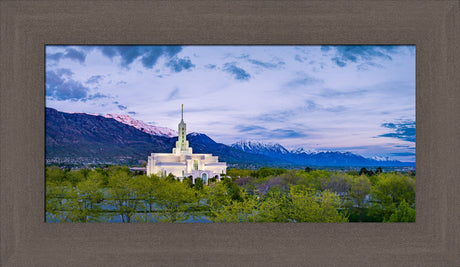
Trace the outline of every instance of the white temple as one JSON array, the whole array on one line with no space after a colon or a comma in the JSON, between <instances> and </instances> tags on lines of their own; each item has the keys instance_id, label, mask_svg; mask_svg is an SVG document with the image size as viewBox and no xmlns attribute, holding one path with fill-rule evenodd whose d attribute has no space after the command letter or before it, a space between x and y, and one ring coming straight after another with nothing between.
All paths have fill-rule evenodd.
<instances>
[{"instance_id":1,"label":"white temple","mask_svg":"<svg viewBox=\"0 0 460 267\"><path fill-rule=\"evenodd\" d=\"M178 126L178 140L175 148L173 148L172 153L152 153L148 158L147 171L147 175L155 174L161 176L166 176L171 173L182 180L185 177L192 176L192 182L195 183L196 178L201 178L204 184L208 184L208 180L216 176L220 182L221 175L226 173L226 169L227 167L225 162L218 162L218 157L211 154L193 154L192 149L186 139L186 125L183 119L183 103L182 105L182 119Z\"/></svg>"}]
</instances>

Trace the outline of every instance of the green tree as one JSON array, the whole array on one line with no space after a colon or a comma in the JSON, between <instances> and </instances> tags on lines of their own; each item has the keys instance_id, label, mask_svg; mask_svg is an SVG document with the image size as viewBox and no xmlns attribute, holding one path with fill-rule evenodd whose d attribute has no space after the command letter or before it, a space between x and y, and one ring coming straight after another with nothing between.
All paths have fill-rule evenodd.
<instances>
[{"instance_id":1,"label":"green tree","mask_svg":"<svg viewBox=\"0 0 460 267\"><path fill-rule=\"evenodd\" d=\"M191 216L188 211L192 210L199 201L196 200L197 196L194 190L183 183L173 182L168 181L165 179L160 179L155 188L155 198L158 209L158 212L154 216L157 222L167 222L171 223L183 221L187 219Z\"/></svg>"},{"instance_id":2,"label":"green tree","mask_svg":"<svg viewBox=\"0 0 460 267\"><path fill-rule=\"evenodd\" d=\"M276 176L284 173L287 171L284 169L279 169L273 168L264 167L260 168L256 171L252 173L252 176L256 178L262 178L272 176Z\"/></svg>"},{"instance_id":3,"label":"green tree","mask_svg":"<svg viewBox=\"0 0 460 267\"><path fill-rule=\"evenodd\" d=\"M109 179L108 190L110 197L109 203L113 204L117 209L117 211L121 218L122 222L127 223L131 222L131 219L135 212L138 204L136 197L135 187L131 179L132 177L131 172L127 172L122 169L120 169L110 174Z\"/></svg>"},{"instance_id":4,"label":"green tree","mask_svg":"<svg viewBox=\"0 0 460 267\"><path fill-rule=\"evenodd\" d=\"M168 181L171 182L176 181L176 177L171 173L170 173L164 178Z\"/></svg>"},{"instance_id":5,"label":"green tree","mask_svg":"<svg viewBox=\"0 0 460 267\"><path fill-rule=\"evenodd\" d=\"M354 178L352 185L350 189L350 199L353 205L354 206L359 210L360 222L362 222L364 213L365 201L366 198L369 194L371 190L371 184L367 176L362 175Z\"/></svg>"},{"instance_id":6,"label":"green tree","mask_svg":"<svg viewBox=\"0 0 460 267\"><path fill-rule=\"evenodd\" d=\"M222 184L227 188L227 192L230 197L232 200L241 201L243 200L243 195L242 197L243 191L242 193L243 188L240 187L234 182L230 179L229 178L225 178L222 180Z\"/></svg>"},{"instance_id":7,"label":"green tree","mask_svg":"<svg viewBox=\"0 0 460 267\"><path fill-rule=\"evenodd\" d=\"M387 174L382 174L372 192L374 198L383 202L390 202L399 204L403 199L410 205L415 203L415 179L396 173L389 173Z\"/></svg>"},{"instance_id":8,"label":"green tree","mask_svg":"<svg viewBox=\"0 0 460 267\"><path fill-rule=\"evenodd\" d=\"M103 200L102 181L102 177L97 173L93 172L89 174L87 179L78 183L76 187L79 198L79 200L83 202L83 209L89 209L88 214L91 217L86 218L86 221L98 221L101 216L101 211L100 204Z\"/></svg>"},{"instance_id":9,"label":"green tree","mask_svg":"<svg viewBox=\"0 0 460 267\"><path fill-rule=\"evenodd\" d=\"M345 222L349 221L344 214L339 213L338 210L340 207L340 198L334 193L329 191L325 191L318 194L311 188L308 188L304 186L292 186L290 192L289 220L293 222Z\"/></svg>"},{"instance_id":10,"label":"green tree","mask_svg":"<svg viewBox=\"0 0 460 267\"><path fill-rule=\"evenodd\" d=\"M145 176L147 175L140 175L132 178L131 187L135 192L135 194L138 200L137 202L138 204L135 213L131 216L131 221L136 222L156 222L155 212L158 212L156 204L157 200L155 199L157 195L156 192L158 185L159 181L159 177L155 175Z\"/></svg>"},{"instance_id":11,"label":"green tree","mask_svg":"<svg viewBox=\"0 0 460 267\"><path fill-rule=\"evenodd\" d=\"M182 181L187 187L191 188L193 187L193 183L191 178L185 177L184 177Z\"/></svg>"},{"instance_id":12,"label":"green tree","mask_svg":"<svg viewBox=\"0 0 460 267\"><path fill-rule=\"evenodd\" d=\"M231 190L223 183L218 183L213 187L211 188L208 197L209 215L211 220L215 222L255 222L257 219L257 214L256 210L257 200L254 196L249 196L243 191L241 196L241 200L233 200L231 194L227 191Z\"/></svg>"},{"instance_id":13,"label":"green tree","mask_svg":"<svg viewBox=\"0 0 460 267\"><path fill-rule=\"evenodd\" d=\"M411 208L408 203L404 200L403 199L399 206L395 211L389 218L386 222L415 222L415 209Z\"/></svg>"},{"instance_id":14,"label":"green tree","mask_svg":"<svg viewBox=\"0 0 460 267\"><path fill-rule=\"evenodd\" d=\"M144 175L140 175L132 178L131 187L136 193L137 198L140 200L140 204L144 206L144 210L148 212L152 212L155 202L156 202L155 197L155 190L156 186L159 182L159 177L155 175L148 176Z\"/></svg>"},{"instance_id":15,"label":"green tree","mask_svg":"<svg viewBox=\"0 0 460 267\"><path fill-rule=\"evenodd\" d=\"M55 166L51 167L46 167L45 172L46 181L48 182L61 183L65 180L65 171Z\"/></svg>"},{"instance_id":16,"label":"green tree","mask_svg":"<svg viewBox=\"0 0 460 267\"><path fill-rule=\"evenodd\" d=\"M232 178L232 179L236 179L245 176L250 176L255 177L251 175L253 172L253 171L246 169L228 169L226 175L223 176L227 177L228 176Z\"/></svg>"},{"instance_id":17,"label":"green tree","mask_svg":"<svg viewBox=\"0 0 460 267\"><path fill-rule=\"evenodd\" d=\"M398 208L400 204L404 201L410 206L415 205L415 179L398 173L383 173L378 176L378 180L372 188L371 192L373 203L370 211L372 215L376 215L382 217L384 221L388 221L390 217Z\"/></svg>"},{"instance_id":18,"label":"green tree","mask_svg":"<svg viewBox=\"0 0 460 267\"><path fill-rule=\"evenodd\" d=\"M304 176L299 176L295 171L291 170L279 176L283 184L288 186L293 185L295 185L301 181Z\"/></svg>"},{"instance_id":19,"label":"green tree","mask_svg":"<svg viewBox=\"0 0 460 267\"><path fill-rule=\"evenodd\" d=\"M211 183L209 184L217 182L218 177L216 174L214 177L209 179L209 183Z\"/></svg>"},{"instance_id":20,"label":"green tree","mask_svg":"<svg viewBox=\"0 0 460 267\"><path fill-rule=\"evenodd\" d=\"M65 216L63 222L88 222L89 211L86 207L81 198L78 191L75 187L70 187L66 192L62 207Z\"/></svg>"},{"instance_id":21,"label":"green tree","mask_svg":"<svg viewBox=\"0 0 460 267\"><path fill-rule=\"evenodd\" d=\"M258 222L289 222L289 216L290 202L286 195L282 193L279 189L275 188L271 188L267 193L264 198L258 205L259 212L257 217Z\"/></svg>"},{"instance_id":22,"label":"green tree","mask_svg":"<svg viewBox=\"0 0 460 267\"><path fill-rule=\"evenodd\" d=\"M56 182L46 182L46 205L47 221L60 222L97 222L101 221L101 217L99 205L102 198L102 194L99 180L95 177L88 176L88 179L78 182L76 186L73 186L70 181Z\"/></svg>"},{"instance_id":23,"label":"green tree","mask_svg":"<svg viewBox=\"0 0 460 267\"><path fill-rule=\"evenodd\" d=\"M227 205L231 202L231 198L228 193L227 191L227 187L222 183L217 183L217 184L210 188L209 191L207 201L209 206L211 210L215 211L221 208L222 206Z\"/></svg>"},{"instance_id":24,"label":"green tree","mask_svg":"<svg viewBox=\"0 0 460 267\"><path fill-rule=\"evenodd\" d=\"M360 169L362 170L359 171L359 175L367 175L368 174L368 170L364 167Z\"/></svg>"},{"instance_id":25,"label":"green tree","mask_svg":"<svg viewBox=\"0 0 460 267\"><path fill-rule=\"evenodd\" d=\"M334 192L340 196L344 198L346 197L352 185L353 178L354 177L347 174L339 173L341 172L337 172L330 175L324 176L320 178L321 188L322 191L327 190Z\"/></svg>"},{"instance_id":26,"label":"green tree","mask_svg":"<svg viewBox=\"0 0 460 267\"><path fill-rule=\"evenodd\" d=\"M88 176L97 175L97 176L101 183L101 187L105 188L108 186L108 182L109 172L107 169L96 168L93 172L88 175Z\"/></svg>"},{"instance_id":27,"label":"green tree","mask_svg":"<svg viewBox=\"0 0 460 267\"><path fill-rule=\"evenodd\" d=\"M72 187L71 183L67 181L58 182L46 181L46 194L45 198L46 202L45 206L46 212L46 220L50 222L63 222L66 220L65 215L63 208L63 203L65 200L67 190Z\"/></svg>"},{"instance_id":28,"label":"green tree","mask_svg":"<svg viewBox=\"0 0 460 267\"><path fill-rule=\"evenodd\" d=\"M86 179L86 175L87 175L86 171L78 170L73 170L71 171L66 173L66 180L70 181L74 187L78 182L80 182Z\"/></svg>"},{"instance_id":29,"label":"green tree","mask_svg":"<svg viewBox=\"0 0 460 267\"><path fill-rule=\"evenodd\" d=\"M198 191L203 190L204 184L203 185L203 180L200 178L196 178L198 179L195 179L194 189Z\"/></svg>"},{"instance_id":30,"label":"green tree","mask_svg":"<svg viewBox=\"0 0 460 267\"><path fill-rule=\"evenodd\" d=\"M329 180L331 175L332 174L328 171L324 170L312 170L314 171L306 172L301 171L293 172L291 170L291 178L285 181L288 182L289 187L290 186L295 185L303 185L308 188L312 188L318 191L322 190L323 188L322 181L325 180ZM290 172L289 172L285 174L288 175ZM283 176L280 177L283 178Z\"/></svg>"},{"instance_id":31,"label":"green tree","mask_svg":"<svg viewBox=\"0 0 460 267\"><path fill-rule=\"evenodd\" d=\"M66 192L62 207L65 215L64 222L77 222L81 223L92 222L101 222L103 218L100 213L100 209L98 200L101 196L101 192L99 190L93 182L94 181L86 180L77 184L77 186L69 188Z\"/></svg>"},{"instance_id":32,"label":"green tree","mask_svg":"<svg viewBox=\"0 0 460 267\"><path fill-rule=\"evenodd\" d=\"M355 170L349 170L345 173L348 175L353 176L358 176L358 172Z\"/></svg>"},{"instance_id":33,"label":"green tree","mask_svg":"<svg viewBox=\"0 0 460 267\"><path fill-rule=\"evenodd\" d=\"M218 211L214 213L213 220L215 222L230 222L234 223L239 222L257 222L257 212L255 208L257 201L253 196L245 196L242 201L237 201L233 200L227 205L222 206Z\"/></svg>"}]
</instances>

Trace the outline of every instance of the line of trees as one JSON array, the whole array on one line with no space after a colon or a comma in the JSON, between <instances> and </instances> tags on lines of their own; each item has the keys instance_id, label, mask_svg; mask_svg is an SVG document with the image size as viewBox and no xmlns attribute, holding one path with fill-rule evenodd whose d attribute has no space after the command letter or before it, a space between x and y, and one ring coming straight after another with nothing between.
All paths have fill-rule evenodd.
<instances>
[{"instance_id":1,"label":"line of trees","mask_svg":"<svg viewBox=\"0 0 460 267\"><path fill-rule=\"evenodd\" d=\"M271 168L261 168L256 171L244 169L229 169L222 182L217 182L205 187L200 179L193 185L189 179L181 181L170 174L166 177L150 176L135 174L126 167L111 166L104 169L91 169L69 170L52 167L46 167L46 219L51 222L95 222L112 221L117 216L121 222L178 222L202 220L216 222L337 222L360 221L389 222L415 222L415 176L396 172L386 173L381 171L369 172L334 172L322 170L290 170Z\"/></svg>"}]
</instances>

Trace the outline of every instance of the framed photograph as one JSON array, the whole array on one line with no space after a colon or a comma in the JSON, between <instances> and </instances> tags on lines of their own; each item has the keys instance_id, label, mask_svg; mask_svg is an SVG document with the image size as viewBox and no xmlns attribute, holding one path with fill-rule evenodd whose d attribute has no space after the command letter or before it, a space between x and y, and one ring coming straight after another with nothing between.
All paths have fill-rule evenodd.
<instances>
[{"instance_id":1,"label":"framed photograph","mask_svg":"<svg viewBox=\"0 0 460 267\"><path fill-rule=\"evenodd\" d=\"M459 216L455 208L458 203L456 168L459 141L457 126L459 78L455 71L458 66L460 17L460 5L457 1L402 3L389 1L344 3L339 1L308 2L304 1L266 2L184 1L67 3L55 1L45 3L13 2L1 2L2 67L1 118L1 264L5 266L95 265L100 266L155 265L243 265L338 265L439 266L458 266L458 243ZM206 161L195 161L193 153L210 154L186 143L194 140L189 132L204 133L233 149L246 149L248 144L231 133L243 133L251 139L281 145L295 158L295 149L315 148L317 153L352 151L366 159L383 162L360 144L344 148L318 139L316 143L289 143L307 132L293 119L303 111L282 112L281 106L296 107L296 101L304 101L302 106L318 113L310 121L313 130L317 120L340 124L359 116L346 116L351 106L360 104L362 121L372 121L381 130L357 136L360 141L398 140L388 152L398 162L416 162L415 203L409 203L408 210L416 206L415 223L391 223L390 214L385 223L346 223L303 223L266 223L261 220L217 223L112 223L107 220L97 223L81 223L92 216L67 216L69 223L49 223L67 218L47 214L47 164L75 164L69 157L82 159L85 153L107 149L90 142L86 151L73 151L67 159L48 142L62 139L47 136L49 114L82 114L116 122L132 128L113 114L126 115L162 129L168 144L141 161L133 156L124 159L136 161L129 171L181 179L181 184L190 176L191 190L201 183L209 188L226 178L235 162L212 151ZM324 65L313 63L307 67L294 70L283 80L285 84L297 80L301 85L318 86L307 96L286 98L296 92L284 93L264 104L253 99L261 97L240 85L254 81L272 95L279 89L271 79L284 76L274 71L311 59L320 54ZM215 91L203 91L200 75L217 78L211 83L223 83L245 97L237 98L217 94L223 101L216 104ZM379 84L379 77L405 83L407 91L388 83L369 99L362 94L370 83ZM148 82L165 90L123 92L123 81L144 88ZM164 53L157 57L152 49L142 55L122 53L132 45L143 48L160 47ZM232 106L224 101L264 107L241 114L232 113ZM172 156L185 154L190 158L184 170L172 166ZM150 103L162 114L152 121L141 117ZM183 88L168 82L168 75L183 73ZM302 161L297 172L318 171L318 165ZM225 110L239 120L224 132ZM253 201L263 201L262 184L254 184ZM367 75L360 76L353 72L333 73L332 68L343 69L366 70ZM350 103L338 95L352 93L363 100ZM77 175L68 190L82 188ZM286 129L273 124L282 114L283 125L292 122ZM113 61L115 72L106 71L103 63ZM198 106L193 91L202 96L204 106ZM283 52L297 49L307 53L292 53L287 60ZM327 111L340 117L336 122L326 116ZM319 132L317 136L335 135L330 126L328 132ZM229 53L210 51L223 46ZM264 48L261 52L241 51L245 49ZM406 73L406 64L412 64L412 72ZM321 98L337 101L331 106ZM58 124L57 131L71 126ZM240 180L247 193L252 189ZM267 166L283 170L289 166ZM374 70L388 75L373 75ZM159 103L154 97L169 100ZM310 49L316 49L318 53L308 53ZM297 85L282 87L292 89ZM404 55L408 59L398 61ZM382 147L389 143L377 143Z\"/></svg>"},{"instance_id":2,"label":"framed photograph","mask_svg":"<svg viewBox=\"0 0 460 267\"><path fill-rule=\"evenodd\" d=\"M415 222L416 207L415 202L415 67L416 47L412 45L250 45L85 45L46 45L45 93L46 97L45 133L46 222L171 222L293 223L384 222Z\"/></svg>"}]
</instances>

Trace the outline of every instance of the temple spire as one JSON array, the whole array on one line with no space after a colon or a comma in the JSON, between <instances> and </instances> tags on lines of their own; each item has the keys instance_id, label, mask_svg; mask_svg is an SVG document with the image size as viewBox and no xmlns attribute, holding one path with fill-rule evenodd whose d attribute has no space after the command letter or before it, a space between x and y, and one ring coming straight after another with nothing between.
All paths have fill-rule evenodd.
<instances>
[{"instance_id":1,"label":"temple spire","mask_svg":"<svg viewBox=\"0 0 460 267\"><path fill-rule=\"evenodd\" d=\"M186 139L186 124L183 120L183 103L181 106L181 121L178 125L178 139L176 143L176 147L174 148L173 149L173 154L182 154L180 153L192 154L192 148L189 147L189 143Z\"/></svg>"}]
</instances>

